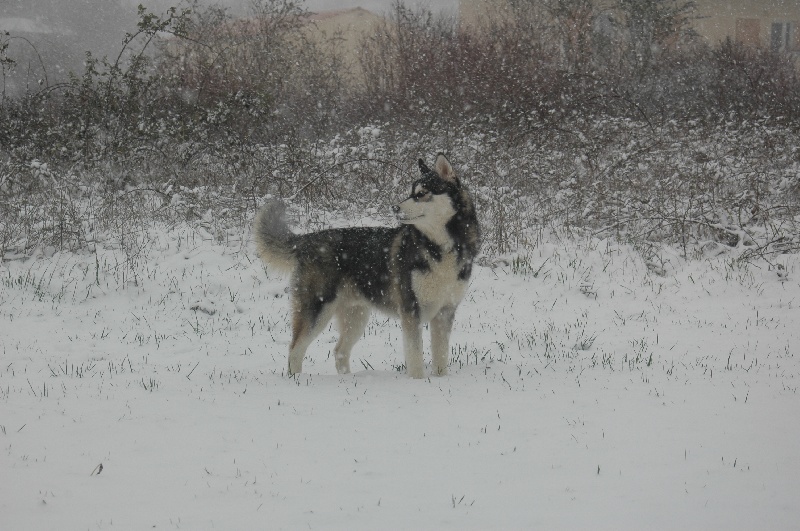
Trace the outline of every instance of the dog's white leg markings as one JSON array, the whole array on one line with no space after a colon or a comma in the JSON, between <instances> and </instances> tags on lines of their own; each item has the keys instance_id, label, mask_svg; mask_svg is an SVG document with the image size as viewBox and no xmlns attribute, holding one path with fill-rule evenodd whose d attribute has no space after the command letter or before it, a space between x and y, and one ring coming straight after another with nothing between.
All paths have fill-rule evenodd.
<instances>
[{"instance_id":1,"label":"dog's white leg markings","mask_svg":"<svg viewBox=\"0 0 800 531\"><path fill-rule=\"evenodd\" d=\"M302 366L305 353L308 347L313 340L311 333L303 333L294 337L290 346L288 361L288 367L289 375L297 374L302 372Z\"/></svg>"},{"instance_id":2,"label":"dog's white leg markings","mask_svg":"<svg viewBox=\"0 0 800 531\"><path fill-rule=\"evenodd\" d=\"M405 315L401 317L402 325L404 349L407 372L412 378L419 379L424 377L424 370L422 346L422 341L421 324L419 318L411 315Z\"/></svg>"},{"instance_id":3,"label":"dog's white leg markings","mask_svg":"<svg viewBox=\"0 0 800 531\"><path fill-rule=\"evenodd\" d=\"M334 309L332 304L330 304L321 311L312 328L309 322L305 320L302 312L297 309L294 310L293 334L292 341L290 345L288 365L289 375L297 374L302 372L302 366L304 357L307 349L313 341L324 329L332 317Z\"/></svg>"},{"instance_id":4,"label":"dog's white leg markings","mask_svg":"<svg viewBox=\"0 0 800 531\"><path fill-rule=\"evenodd\" d=\"M440 310L436 316L430 322L431 338L432 366L432 374L439 376L447 375L449 347L449 339L454 319L455 312L455 308L449 306Z\"/></svg>"},{"instance_id":5,"label":"dog's white leg markings","mask_svg":"<svg viewBox=\"0 0 800 531\"><path fill-rule=\"evenodd\" d=\"M352 306L346 307L342 306L336 310L337 323L340 334L339 339L335 348L335 359L337 372L340 374L346 374L350 373L350 356L352 348L357 341L361 338L367 325L370 313L366 307L360 306Z\"/></svg>"}]
</instances>

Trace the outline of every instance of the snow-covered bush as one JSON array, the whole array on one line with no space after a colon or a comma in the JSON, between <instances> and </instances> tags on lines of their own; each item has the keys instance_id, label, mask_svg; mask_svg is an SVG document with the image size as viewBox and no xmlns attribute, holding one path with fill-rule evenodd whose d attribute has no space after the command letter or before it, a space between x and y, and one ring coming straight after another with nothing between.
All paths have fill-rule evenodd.
<instances>
[{"instance_id":1,"label":"snow-covered bush","mask_svg":"<svg viewBox=\"0 0 800 531\"><path fill-rule=\"evenodd\" d=\"M573 231L629 241L643 251L670 244L689 257L735 249L742 257L798 250L798 120L800 113L800 82L789 56L725 43L714 49L690 43L683 24L662 26L646 64L628 54L632 29L610 33L596 24L597 11L590 0L573 0L551 4L519 3L513 18L488 18L482 31L469 34L427 11L396 4L393 14L360 48L365 81L359 87L341 83L335 43L306 40L298 30L306 24L303 10L290 0L258 0L252 21L234 21L223 8L194 3L189 10L171 10L161 17L141 9L138 28L124 38L120 54L112 60L86 56L84 72L59 85L0 102L0 253L30 253L36 246L89 250L98 237L129 238L131 226L142 235L149 221L211 223L221 235L233 225L244 227L265 195L285 198L304 213L305 228L318 228L339 219L368 223L390 223L390 206L405 195L416 174L416 160L445 150L474 194L484 227L484 251L488 257L503 256L538 242L547 231ZM662 34L672 26L677 40Z\"/></svg>"}]
</instances>

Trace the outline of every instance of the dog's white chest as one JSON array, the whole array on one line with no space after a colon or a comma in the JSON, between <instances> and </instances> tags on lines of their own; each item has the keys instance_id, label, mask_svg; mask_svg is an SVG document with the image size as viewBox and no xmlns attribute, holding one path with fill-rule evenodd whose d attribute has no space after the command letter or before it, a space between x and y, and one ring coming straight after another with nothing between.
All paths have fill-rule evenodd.
<instances>
[{"instance_id":1,"label":"dog's white chest","mask_svg":"<svg viewBox=\"0 0 800 531\"><path fill-rule=\"evenodd\" d=\"M440 262L430 260L430 270L417 270L412 275L413 289L420 308L420 315L423 321L427 321L445 306L457 306L464 296L467 286L467 282L458 278L460 267L454 253L446 253Z\"/></svg>"}]
</instances>

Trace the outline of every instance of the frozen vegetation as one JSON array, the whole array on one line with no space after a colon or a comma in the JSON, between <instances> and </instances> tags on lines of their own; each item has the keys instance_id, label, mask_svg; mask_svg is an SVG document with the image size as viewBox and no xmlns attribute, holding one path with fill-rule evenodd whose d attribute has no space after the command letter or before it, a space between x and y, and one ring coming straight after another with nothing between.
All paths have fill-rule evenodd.
<instances>
[{"instance_id":1,"label":"frozen vegetation","mask_svg":"<svg viewBox=\"0 0 800 531\"><path fill-rule=\"evenodd\" d=\"M5 528L308 528L361 529L392 528L482 529L491 528L791 528L797 523L800 464L797 455L800 366L797 328L800 268L795 255L783 255L773 264L738 261L727 255L688 261L674 248L658 255L667 272L659 275L632 246L597 238L561 238L549 233L511 262L476 268L469 294L457 313L448 376L416 381L402 373L401 335L397 321L375 315L353 353L353 375L337 376L332 355L336 332L327 331L310 347L303 374L291 379L285 375L290 334L286 280L263 270L243 230L220 240L206 225L183 222L149 228L146 247L134 266L117 244L99 242L91 253L44 251L24 260L6 261L0 269L0 332L2 343L0 436L3 440L0 520ZM377 221L367 213L347 224Z\"/></svg>"}]
</instances>

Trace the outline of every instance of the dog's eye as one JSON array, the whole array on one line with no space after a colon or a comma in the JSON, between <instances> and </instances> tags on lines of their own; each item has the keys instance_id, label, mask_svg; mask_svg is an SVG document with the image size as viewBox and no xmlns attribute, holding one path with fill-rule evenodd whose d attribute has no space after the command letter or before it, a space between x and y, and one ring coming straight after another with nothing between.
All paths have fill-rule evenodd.
<instances>
[{"instance_id":1,"label":"dog's eye","mask_svg":"<svg viewBox=\"0 0 800 531\"><path fill-rule=\"evenodd\" d=\"M421 190L412 196L413 199L418 201L419 200L423 200L427 198L430 194L430 192L426 190Z\"/></svg>"}]
</instances>

